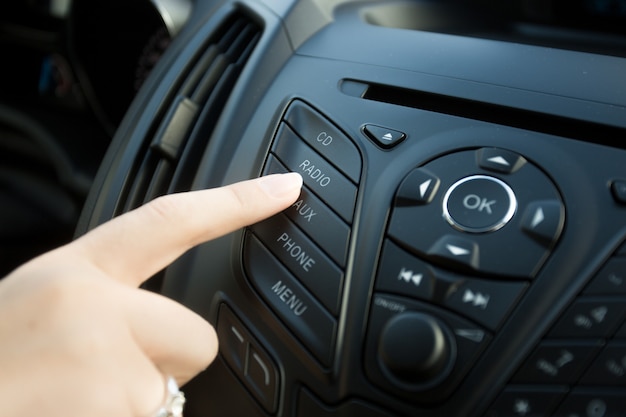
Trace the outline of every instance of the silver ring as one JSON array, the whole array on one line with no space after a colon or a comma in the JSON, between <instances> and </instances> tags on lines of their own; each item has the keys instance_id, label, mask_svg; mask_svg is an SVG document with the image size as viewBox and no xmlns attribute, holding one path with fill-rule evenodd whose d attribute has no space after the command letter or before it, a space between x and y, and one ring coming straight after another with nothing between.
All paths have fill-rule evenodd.
<instances>
[{"instance_id":1,"label":"silver ring","mask_svg":"<svg viewBox=\"0 0 626 417\"><path fill-rule=\"evenodd\" d=\"M182 417L183 413L183 408L186 400L183 392L179 388L174 377L167 377L166 382L166 395L164 403L157 411L153 417Z\"/></svg>"}]
</instances>

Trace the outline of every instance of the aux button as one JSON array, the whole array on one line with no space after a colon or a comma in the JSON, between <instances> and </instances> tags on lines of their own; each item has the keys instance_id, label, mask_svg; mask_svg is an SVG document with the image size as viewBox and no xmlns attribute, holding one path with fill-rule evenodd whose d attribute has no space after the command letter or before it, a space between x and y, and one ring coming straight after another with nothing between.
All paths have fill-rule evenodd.
<instances>
[{"instance_id":1,"label":"aux button","mask_svg":"<svg viewBox=\"0 0 626 417\"><path fill-rule=\"evenodd\" d=\"M475 233L492 232L500 229L510 221L517 209L517 201L513 190L503 181L494 177L482 175L475 175L460 179L447 190L443 200L443 217L455 228L462 231Z\"/></svg>"}]
</instances>

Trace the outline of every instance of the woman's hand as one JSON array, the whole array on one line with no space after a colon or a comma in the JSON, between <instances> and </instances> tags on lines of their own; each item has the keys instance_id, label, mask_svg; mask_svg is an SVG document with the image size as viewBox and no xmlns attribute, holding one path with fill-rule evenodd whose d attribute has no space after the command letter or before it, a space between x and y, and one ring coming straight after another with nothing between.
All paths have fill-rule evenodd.
<instances>
[{"instance_id":1,"label":"woman's hand","mask_svg":"<svg viewBox=\"0 0 626 417\"><path fill-rule=\"evenodd\" d=\"M162 197L106 223L71 243L41 256L20 267L0 282L0 412L1 416L92 417L152 417L165 398L165 375L171 375L182 385L209 365L217 354L217 337L211 325L200 316L168 298L137 288L140 284L192 247L268 217L288 207L298 196L303 181L298 174L278 174L214 189L184 193Z\"/></svg>"}]
</instances>

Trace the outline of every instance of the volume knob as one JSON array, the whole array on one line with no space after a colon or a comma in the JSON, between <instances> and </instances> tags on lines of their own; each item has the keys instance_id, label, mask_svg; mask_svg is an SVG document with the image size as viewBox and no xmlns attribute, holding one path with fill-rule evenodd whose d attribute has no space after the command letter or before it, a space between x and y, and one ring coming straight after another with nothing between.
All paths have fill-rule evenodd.
<instances>
[{"instance_id":1,"label":"volume knob","mask_svg":"<svg viewBox=\"0 0 626 417\"><path fill-rule=\"evenodd\" d=\"M380 366L387 378L399 385L411 386L422 385L433 385L444 379L449 373L453 365L455 353L455 344L450 332L445 325L435 318L427 314L416 312L404 312L396 315L387 322L382 330L378 345L378 354Z\"/></svg>"}]
</instances>

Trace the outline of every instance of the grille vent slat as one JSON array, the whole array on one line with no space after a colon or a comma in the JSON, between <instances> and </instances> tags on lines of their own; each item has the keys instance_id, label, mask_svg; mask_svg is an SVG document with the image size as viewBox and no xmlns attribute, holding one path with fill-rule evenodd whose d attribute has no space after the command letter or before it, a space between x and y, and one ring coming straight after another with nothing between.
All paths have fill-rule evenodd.
<instances>
[{"instance_id":1,"label":"grille vent slat","mask_svg":"<svg viewBox=\"0 0 626 417\"><path fill-rule=\"evenodd\" d=\"M184 191L189 189L210 135L219 119L223 108L243 68L261 35L261 28L244 14L237 13L227 18L207 43L191 68L180 78L178 90L163 117L153 128L154 136L146 138L145 151L138 156L134 173L130 176L122 196L117 206L116 215L134 208L167 192Z\"/></svg>"}]
</instances>

